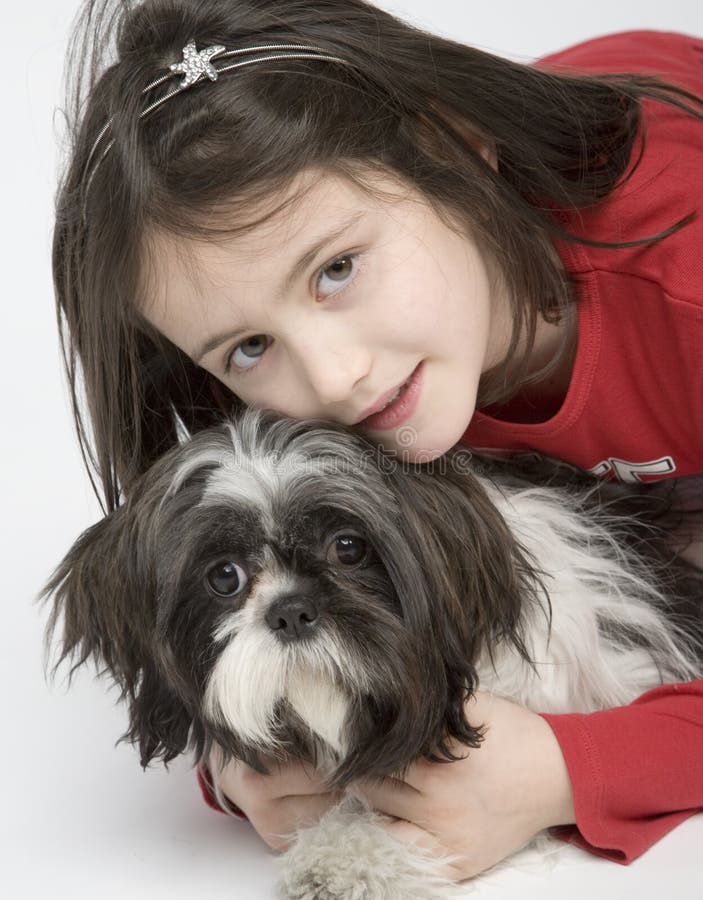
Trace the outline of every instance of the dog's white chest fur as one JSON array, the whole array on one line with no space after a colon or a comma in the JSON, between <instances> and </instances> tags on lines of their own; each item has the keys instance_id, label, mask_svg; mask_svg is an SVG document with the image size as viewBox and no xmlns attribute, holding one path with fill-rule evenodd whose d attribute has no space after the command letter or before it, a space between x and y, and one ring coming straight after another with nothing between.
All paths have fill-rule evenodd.
<instances>
[{"instance_id":1,"label":"dog's white chest fur","mask_svg":"<svg viewBox=\"0 0 703 900\"><path fill-rule=\"evenodd\" d=\"M297 714L320 739L330 746L338 755L343 756L346 749L344 745L343 728L348 713L348 701L340 689L330 680L329 676L309 667L300 666L293 670L287 686L286 699Z\"/></svg>"}]
</instances>

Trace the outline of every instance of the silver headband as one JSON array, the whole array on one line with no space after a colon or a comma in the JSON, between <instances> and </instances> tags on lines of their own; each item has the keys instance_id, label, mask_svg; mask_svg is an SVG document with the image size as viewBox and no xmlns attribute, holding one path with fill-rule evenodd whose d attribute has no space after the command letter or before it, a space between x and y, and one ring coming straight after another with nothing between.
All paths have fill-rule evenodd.
<instances>
[{"instance_id":1,"label":"silver headband","mask_svg":"<svg viewBox=\"0 0 703 900\"><path fill-rule=\"evenodd\" d=\"M262 62L286 59L319 59L345 64L345 60L328 53L322 48L313 45L291 44L271 44L255 46L233 50L217 45L198 51L193 39L183 49L183 60L170 65L169 71L146 86L141 93L143 95L165 82L181 74L185 76L178 85L150 104L139 115L140 120L167 101L181 92L206 78L215 81L221 73ZM111 117L99 132L89 154L86 166L87 171L99 146L112 124L115 117ZM216 58L221 59L264 52L268 55L236 61L216 68L211 61ZM91 172L86 185L86 197L96 170L115 142L112 138L107 144Z\"/></svg>"}]
</instances>

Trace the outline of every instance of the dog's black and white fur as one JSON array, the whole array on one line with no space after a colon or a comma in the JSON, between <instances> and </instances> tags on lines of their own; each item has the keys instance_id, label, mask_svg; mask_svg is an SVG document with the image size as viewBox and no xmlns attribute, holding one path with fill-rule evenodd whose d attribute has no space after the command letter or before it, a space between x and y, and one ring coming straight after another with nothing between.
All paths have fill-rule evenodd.
<instances>
[{"instance_id":1,"label":"dog's black and white fur","mask_svg":"<svg viewBox=\"0 0 703 900\"><path fill-rule=\"evenodd\" d=\"M447 761L449 738L478 748L482 723L465 720L465 700L479 686L543 712L588 711L627 703L654 685L702 676L698 606L703 593L703 574L672 558L653 526L630 514L641 498L628 500L616 486L601 488L572 475L539 486L497 463L478 463L457 449L429 466L403 466L346 429L319 422L303 423L247 410L239 420L202 433L169 452L147 472L124 505L81 535L52 577L42 596L53 599L50 635L62 624L61 659L94 660L117 681L130 708L129 738L139 746L143 766L157 757L167 761L190 748L205 759L213 745L265 772L260 754L300 757L326 769L331 784L344 787L358 777L400 774L416 756ZM375 823L374 816L349 802L303 833L288 854L284 880L289 898L437 898L447 889L426 857L394 842ZM364 867L356 860L353 886L346 880L346 859L366 855Z\"/></svg>"}]
</instances>

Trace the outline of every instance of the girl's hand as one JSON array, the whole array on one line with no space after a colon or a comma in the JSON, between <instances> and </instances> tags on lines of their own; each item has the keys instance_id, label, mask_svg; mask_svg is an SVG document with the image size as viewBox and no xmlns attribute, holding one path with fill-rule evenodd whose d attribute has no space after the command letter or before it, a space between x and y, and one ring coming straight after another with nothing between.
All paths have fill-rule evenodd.
<instances>
[{"instance_id":1,"label":"girl's hand","mask_svg":"<svg viewBox=\"0 0 703 900\"><path fill-rule=\"evenodd\" d=\"M435 855L455 855L461 859L444 872L446 877L459 880L475 875L519 849L544 828L574 822L573 796L567 769L555 736L547 722L538 715L514 703L490 694L479 692L467 702L467 717L473 725L486 725L485 738L476 751L456 743L450 749L466 758L452 763L431 763L423 760L412 764L404 780L360 781L354 791L364 795L374 809L398 819L384 826L399 840L429 848Z\"/></svg>"},{"instance_id":2,"label":"girl's hand","mask_svg":"<svg viewBox=\"0 0 703 900\"><path fill-rule=\"evenodd\" d=\"M287 835L291 834L299 825L316 823L326 811L340 801L342 795L330 791L329 787L312 766L296 762L281 764L270 758L263 760L271 774L261 775L241 761L232 760L221 771L217 759L211 759L211 772L227 798L244 812L255 829L265 842L274 850L283 851L288 847Z\"/></svg>"}]
</instances>

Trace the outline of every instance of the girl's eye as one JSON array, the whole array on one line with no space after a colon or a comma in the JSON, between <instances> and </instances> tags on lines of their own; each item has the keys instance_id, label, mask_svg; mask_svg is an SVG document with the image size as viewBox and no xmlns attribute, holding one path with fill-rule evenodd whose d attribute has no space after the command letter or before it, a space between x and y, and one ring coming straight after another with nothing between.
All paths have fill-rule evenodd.
<instances>
[{"instance_id":1,"label":"girl's eye","mask_svg":"<svg viewBox=\"0 0 703 900\"><path fill-rule=\"evenodd\" d=\"M229 355L225 368L228 373L230 370L230 366L233 365L239 370L245 370L250 368L255 365L264 354L270 343L271 339L265 334L251 336L238 344Z\"/></svg>"},{"instance_id":2,"label":"girl's eye","mask_svg":"<svg viewBox=\"0 0 703 900\"><path fill-rule=\"evenodd\" d=\"M318 291L324 296L328 296L337 292L355 277L358 269L358 254L350 254L336 258L319 273L317 281Z\"/></svg>"}]
</instances>

